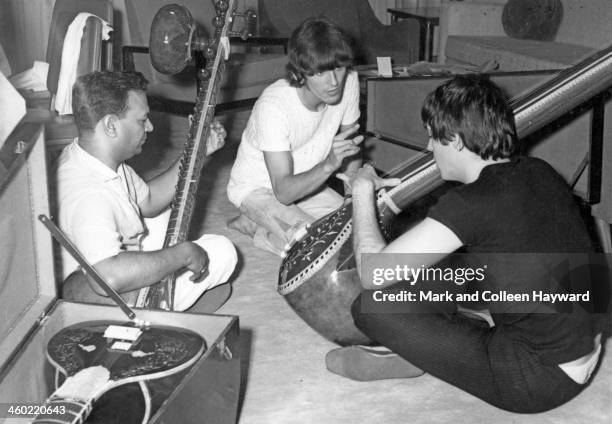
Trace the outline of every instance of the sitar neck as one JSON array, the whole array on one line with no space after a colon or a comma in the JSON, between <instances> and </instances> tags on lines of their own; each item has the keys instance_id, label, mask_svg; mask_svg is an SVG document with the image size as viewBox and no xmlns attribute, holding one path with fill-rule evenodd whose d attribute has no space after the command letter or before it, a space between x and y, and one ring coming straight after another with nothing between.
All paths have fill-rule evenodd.
<instances>
[{"instance_id":1,"label":"sitar neck","mask_svg":"<svg viewBox=\"0 0 612 424\"><path fill-rule=\"evenodd\" d=\"M214 105L210 102L200 102L196 104L194 117L199 117L200 122L191 124L188 141L185 145L184 152L181 161L178 181L174 198L171 207L171 213L164 242L164 248L187 240L189 230L196 200L200 174L203 168L206 155L206 141L208 137L210 126L214 117ZM221 62L216 68L223 68L224 64Z\"/></svg>"},{"instance_id":2,"label":"sitar neck","mask_svg":"<svg viewBox=\"0 0 612 424\"><path fill-rule=\"evenodd\" d=\"M214 112L220 80L223 74L224 66L224 56L229 55L229 45L227 36L231 13L234 8L234 0L230 0L225 3L220 1L216 5L225 4L227 8L216 8L217 16L213 21L215 32L213 39L204 51L206 62L205 68L198 70L199 88L194 109L194 114L190 116L189 133L180 164L179 177L174 198L171 205L171 212L164 242L164 248L183 242L187 240L197 194L199 180L206 156L206 145ZM160 309L173 310L176 275L172 273L158 283L140 290L136 306L151 309Z\"/></svg>"},{"instance_id":3,"label":"sitar neck","mask_svg":"<svg viewBox=\"0 0 612 424\"><path fill-rule=\"evenodd\" d=\"M577 64L560 72L556 77L540 85L524 95L511 100L511 105L514 111L516 128L519 138L525 137L549 124L612 86L612 45L586 58Z\"/></svg>"},{"instance_id":4,"label":"sitar neck","mask_svg":"<svg viewBox=\"0 0 612 424\"><path fill-rule=\"evenodd\" d=\"M385 229L390 220L404 209L410 204L432 190L444 184L432 154L428 152L420 152L411 160L393 172L393 177L400 178L402 182L389 190L383 189L378 192L377 197L377 202L379 214L379 220L381 228Z\"/></svg>"}]
</instances>

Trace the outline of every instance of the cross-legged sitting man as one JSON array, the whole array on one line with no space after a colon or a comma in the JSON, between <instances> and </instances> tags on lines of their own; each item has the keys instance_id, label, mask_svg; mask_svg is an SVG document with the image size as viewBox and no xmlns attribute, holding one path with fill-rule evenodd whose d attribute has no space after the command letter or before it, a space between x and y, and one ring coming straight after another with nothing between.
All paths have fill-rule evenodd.
<instances>
[{"instance_id":1,"label":"cross-legged sitting man","mask_svg":"<svg viewBox=\"0 0 612 424\"><path fill-rule=\"evenodd\" d=\"M173 309L181 311L190 307L208 290L218 293L210 301L215 304L204 307L210 313L229 297L229 286L217 287L228 280L234 269L237 259L235 248L226 237L215 235L204 235L195 242L187 241L162 249L170 211L169 206L173 198L179 175L179 160L163 173L145 183L125 161L140 153L149 133L153 130L146 96L147 80L138 72L92 72L78 78L73 88L73 109L79 137L64 149L58 161L57 176L57 189L59 225L106 281L130 303L134 302L139 289L156 283L171 273L178 272ZM103 290L83 275L76 262L66 251L62 251L62 264L65 281L62 292L64 297L95 302L109 303ZM224 145L225 129L211 130L207 143L209 154Z\"/></svg>"},{"instance_id":2,"label":"cross-legged sitting man","mask_svg":"<svg viewBox=\"0 0 612 424\"><path fill-rule=\"evenodd\" d=\"M490 314L483 314L490 322L474 319L457 307L459 297L452 297L461 281L416 281L415 294L436 288L436 284L452 294L439 303L407 304L404 313L389 313L366 306L376 290L392 293L399 287L391 281L381 283L361 279L366 290L356 299L352 310L356 325L371 339L390 349L386 352L355 346L333 350L327 354L327 366L333 372L358 380L415 376L422 370L500 408L514 412L531 413L545 411L563 404L577 395L587 384L600 356L603 336L610 323L610 314L594 314L590 304L565 304L566 311L532 297L506 300L488 295L503 293L532 296L532 292L556 281L547 279L552 272L555 256L565 259L592 251L590 238L572 194L564 180L545 161L519 155L513 115L502 90L484 76L458 76L439 87L426 98L421 113L429 135L428 149L432 152L443 179L462 183L442 195L424 220L388 244L382 238L374 208L375 189L399 182L379 178L371 167L366 166L359 171L352 188L355 256L359 265L365 253L402 254L401 263L413 269L436 266L459 248L465 251L460 258L475 272L483 265L478 258L488 257L482 279L466 284ZM593 288L610 282L594 280ZM549 287L559 293L565 290L553 284Z\"/></svg>"},{"instance_id":3,"label":"cross-legged sitting man","mask_svg":"<svg viewBox=\"0 0 612 424\"><path fill-rule=\"evenodd\" d=\"M363 136L354 137L359 116L359 86L356 72L352 71L353 53L349 38L332 22L324 18L310 18L293 32L288 44L289 55L288 76L266 88L256 103L244 131L227 189L229 200L240 209L241 215L229 222L229 226L253 237L256 246L280 254L297 228L327 214L342 205L343 197L325 185L326 180L335 172L344 170L345 177L360 166L359 145Z\"/></svg>"}]
</instances>

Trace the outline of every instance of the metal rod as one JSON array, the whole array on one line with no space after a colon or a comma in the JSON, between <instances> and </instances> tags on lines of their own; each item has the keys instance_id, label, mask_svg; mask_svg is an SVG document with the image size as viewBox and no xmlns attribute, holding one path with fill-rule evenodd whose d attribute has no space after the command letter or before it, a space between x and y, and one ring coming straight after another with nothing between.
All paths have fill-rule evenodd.
<instances>
[{"instance_id":1,"label":"metal rod","mask_svg":"<svg viewBox=\"0 0 612 424\"><path fill-rule=\"evenodd\" d=\"M46 215L42 214L37 217L47 228L55 239L64 247L92 279L116 302L123 312L127 315L129 319L134 320L136 315L135 313L117 292L111 287L85 258L77 248L55 224Z\"/></svg>"}]
</instances>

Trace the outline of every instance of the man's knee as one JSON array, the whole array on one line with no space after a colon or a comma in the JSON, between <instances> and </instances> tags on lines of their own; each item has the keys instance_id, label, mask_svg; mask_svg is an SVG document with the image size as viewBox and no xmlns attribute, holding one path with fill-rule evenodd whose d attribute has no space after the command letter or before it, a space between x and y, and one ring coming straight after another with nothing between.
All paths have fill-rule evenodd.
<instances>
[{"instance_id":1,"label":"man's knee","mask_svg":"<svg viewBox=\"0 0 612 424\"><path fill-rule=\"evenodd\" d=\"M228 270L231 275L236 265L238 260L237 253L236 249L234 245L227 237L223 236L215 236L219 238L216 242L218 246L217 248L220 253L219 257L223 258L223 264Z\"/></svg>"},{"instance_id":2,"label":"man's knee","mask_svg":"<svg viewBox=\"0 0 612 424\"><path fill-rule=\"evenodd\" d=\"M203 239L203 247L207 252L210 262L209 267L211 272L219 284L227 281L235 269L238 259L236 248L232 242L225 236L208 234Z\"/></svg>"}]
</instances>

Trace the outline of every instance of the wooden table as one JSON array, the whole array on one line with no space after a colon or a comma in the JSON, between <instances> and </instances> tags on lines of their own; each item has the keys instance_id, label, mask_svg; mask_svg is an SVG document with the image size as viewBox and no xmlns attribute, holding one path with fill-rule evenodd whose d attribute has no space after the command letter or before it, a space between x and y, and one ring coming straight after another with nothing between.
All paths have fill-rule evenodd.
<instances>
[{"instance_id":1,"label":"wooden table","mask_svg":"<svg viewBox=\"0 0 612 424\"><path fill-rule=\"evenodd\" d=\"M440 9L439 7L419 7L415 8L388 8L387 12L391 14L391 20L393 24L400 19L414 19L419 22L420 30L420 39L419 58L420 60L431 61L432 57L433 47L434 30L435 26L439 25Z\"/></svg>"}]
</instances>

